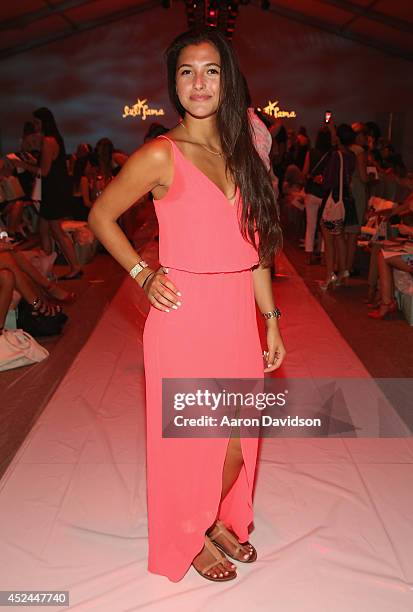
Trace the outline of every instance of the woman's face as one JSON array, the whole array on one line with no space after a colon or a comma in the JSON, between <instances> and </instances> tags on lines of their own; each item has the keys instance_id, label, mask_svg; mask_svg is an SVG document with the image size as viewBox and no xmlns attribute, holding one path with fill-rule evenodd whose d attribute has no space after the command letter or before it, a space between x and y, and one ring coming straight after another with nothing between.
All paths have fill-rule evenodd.
<instances>
[{"instance_id":1,"label":"woman's face","mask_svg":"<svg viewBox=\"0 0 413 612\"><path fill-rule=\"evenodd\" d=\"M208 42L204 42L197 45L189 45L182 50L178 58L175 81L177 95L185 111L196 118L205 118L214 115L218 109L220 98L220 80L221 66L219 53L215 46Z\"/></svg>"}]
</instances>

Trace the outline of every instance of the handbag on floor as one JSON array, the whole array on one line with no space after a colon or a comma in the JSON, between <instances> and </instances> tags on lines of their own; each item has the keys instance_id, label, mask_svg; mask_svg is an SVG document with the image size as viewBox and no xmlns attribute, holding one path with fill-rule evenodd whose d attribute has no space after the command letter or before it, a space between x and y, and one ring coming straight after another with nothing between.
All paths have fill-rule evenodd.
<instances>
[{"instance_id":1,"label":"handbag on floor","mask_svg":"<svg viewBox=\"0 0 413 612\"><path fill-rule=\"evenodd\" d=\"M63 327L68 318L67 315L62 312L58 313L53 316L47 316L42 314L38 311L33 314L33 307L25 300L23 299L19 302L18 309L17 325L30 334L35 337L60 335L62 333Z\"/></svg>"},{"instance_id":2,"label":"handbag on floor","mask_svg":"<svg viewBox=\"0 0 413 612\"><path fill-rule=\"evenodd\" d=\"M336 203L333 197L333 192L331 191L326 201L322 214L321 220L324 227L330 234L337 235L341 234L344 228L345 212L345 208L343 199L344 179L343 175L344 173L344 163L341 151L337 151L340 159L339 197Z\"/></svg>"},{"instance_id":3,"label":"handbag on floor","mask_svg":"<svg viewBox=\"0 0 413 612\"><path fill-rule=\"evenodd\" d=\"M0 337L0 371L3 371L28 365L42 361L49 356L48 351L43 347L31 336L20 328L15 330L4 330Z\"/></svg>"}]
</instances>

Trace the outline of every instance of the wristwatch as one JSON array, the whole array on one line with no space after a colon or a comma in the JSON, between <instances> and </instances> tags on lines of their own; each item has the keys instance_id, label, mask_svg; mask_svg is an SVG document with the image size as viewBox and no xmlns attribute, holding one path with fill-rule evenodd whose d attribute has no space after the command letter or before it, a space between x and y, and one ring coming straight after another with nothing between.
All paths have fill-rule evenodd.
<instances>
[{"instance_id":1,"label":"wristwatch","mask_svg":"<svg viewBox=\"0 0 413 612\"><path fill-rule=\"evenodd\" d=\"M138 274L145 268L149 266L148 265L145 261L141 260L129 271L129 274L134 280Z\"/></svg>"},{"instance_id":2,"label":"wristwatch","mask_svg":"<svg viewBox=\"0 0 413 612\"><path fill-rule=\"evenodd\" d=\"M262 313L264 318L267 320L271 318L275 318L279 319L281 316L281 312L276 306L273 311L265 313Z\"/></svg>"}]
</instances>

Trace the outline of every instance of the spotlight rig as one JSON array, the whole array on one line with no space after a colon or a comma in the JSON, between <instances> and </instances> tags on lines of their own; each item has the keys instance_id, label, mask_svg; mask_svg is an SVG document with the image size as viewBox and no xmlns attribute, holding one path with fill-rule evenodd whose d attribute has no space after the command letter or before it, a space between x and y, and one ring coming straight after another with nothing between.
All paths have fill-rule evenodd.
<instances>
[{"instance_id":1,"label":"spotlight rig","mask_svg":"<svg viewBox=\"0 0 413 612\"><path fill-rule=\"evenodd\" d=\"M239 0L186 0L186 10L188 23L188 27L191 29L204 26L215 27L224 33L228 39L231 39L235 29L235 24L238 13Z\"/></svg>"}]
</instances>

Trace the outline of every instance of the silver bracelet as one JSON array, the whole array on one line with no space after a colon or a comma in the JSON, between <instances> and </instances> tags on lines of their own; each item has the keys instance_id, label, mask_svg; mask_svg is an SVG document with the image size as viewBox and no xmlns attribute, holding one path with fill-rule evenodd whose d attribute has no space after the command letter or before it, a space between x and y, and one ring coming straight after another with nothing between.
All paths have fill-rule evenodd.
<instances>
[{"instance_id":1,"label":"silver bracelet","mask_svg":"<svg viewBox=\"0 0 413 612\"><path fill-rule=\"evenodd\" d=\"M141 260L129 271L129 274L134 280L138 274L145 268L149 266L148 265L145 261Z\"/></svg>"},{"instance_id":2,"label":"silver bracelet","mask_svg":"<svg viewBox=\"0 0 413 612\"><path fill-rule=\"evenodd\" d=\"M273 318L279 319L281 316L281 312L276 306L275 309L273 311L265 313L262 313L264 318L267 320Z\"/></svg>"}]
</instances>

